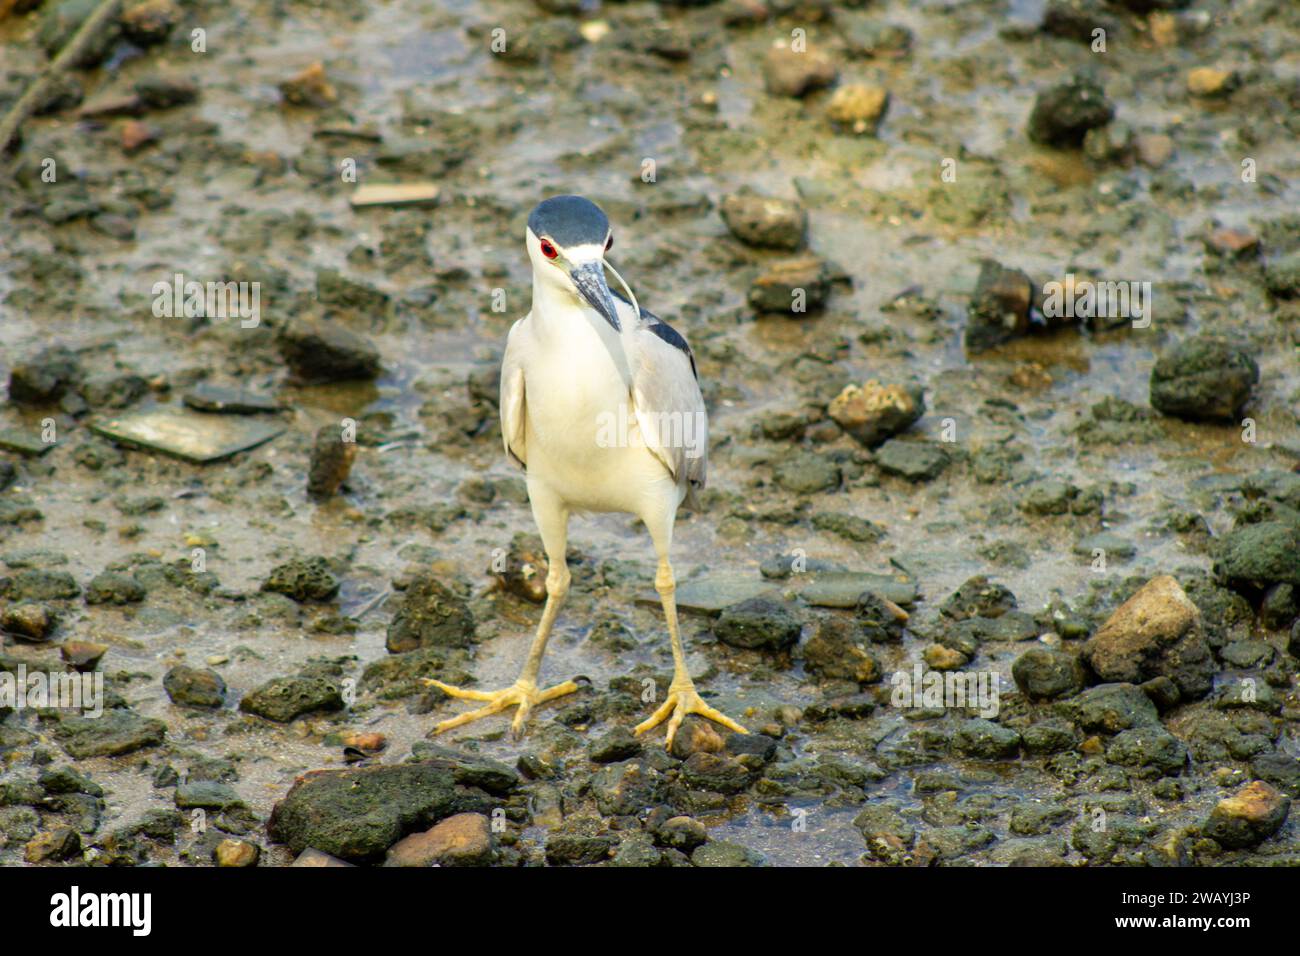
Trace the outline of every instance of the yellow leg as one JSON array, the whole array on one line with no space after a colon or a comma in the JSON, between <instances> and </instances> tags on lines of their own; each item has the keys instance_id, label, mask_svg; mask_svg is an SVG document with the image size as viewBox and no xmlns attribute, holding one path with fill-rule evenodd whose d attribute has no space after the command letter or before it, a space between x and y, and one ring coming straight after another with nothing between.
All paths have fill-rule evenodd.
<instances>
[{"instance_id":1,"label":"yellow leg","mask_svg":"<svg viewBox=\"0 0 1300 956\"><path fill-rule=\"evenodd\" d=\"M680 638L675 597L675 581L671 566L666 556L660 556L655 583L667 621L674 660L674 675L665 701L651 716L636 727L634 733L641 735L668 719L666 747L670 749L676 734L686 715L697 714L712 720L737 733L746 734L745 728L724 714L705 703L698 694L688 672Z\"/></svg>"},{"instance_id":2,"label":"yellow leg","mask_svg":"<svg viewBox=\"0 0 1300 956\"><path fill-rule=\"evenodd\" d=\"M570 576L561 546L558 559L552 554L547 577L547 602L525 665L517 681L509 688L492 692L460 688L426 677L423 681L456 698L487 702L484 706L442 721L433 727L433 733L438 734L499 712L511 706L518 708L512 723L512 733L516 739L521 736L530 711L537 705L577 691L580 684L570 680L546 689L538 689L537 678L550 634L560 607L568 591Z\"/></svg>"}]
</instances>

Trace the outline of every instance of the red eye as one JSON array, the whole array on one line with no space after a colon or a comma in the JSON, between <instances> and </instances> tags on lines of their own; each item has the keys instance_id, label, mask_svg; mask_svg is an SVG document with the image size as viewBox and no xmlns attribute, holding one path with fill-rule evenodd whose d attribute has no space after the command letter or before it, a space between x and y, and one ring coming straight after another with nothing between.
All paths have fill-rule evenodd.
<instances>
[{"instance_id":1,"label":"red eye","mask_svg":"<svg viewBox=\"0 0 1300 956\"><path fill-rule=\"evenodd\" d=\"M558 252L551 242L545 240L541 240L540 245L540 249L543 255L549 259L556 259Z\"/></svg>"},{"instance_id":2,"label":"red eye","mask_svg":"<svg viewBox=\"0 0 1300 956\"><path fill-rule=\"evenodd\" d=\"M613 243L613 238L612 233L607 240L605 247L605 251L609 251L612 247Z\"/></svg>"}]
</instances>

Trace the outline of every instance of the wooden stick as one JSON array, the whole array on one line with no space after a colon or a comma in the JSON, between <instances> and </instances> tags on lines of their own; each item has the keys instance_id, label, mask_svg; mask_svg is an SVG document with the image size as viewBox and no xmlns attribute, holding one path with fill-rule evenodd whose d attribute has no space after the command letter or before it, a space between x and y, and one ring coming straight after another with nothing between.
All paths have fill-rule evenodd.
<instances>
[{"instance_id":1,"label":"wooden stick","mask_svg":"<svg viewBox=\"0 0 1300 956\"><path fill-rule=\"evenodd\" d=\"M18 133L20 126L31 114L47 94L55 78L74 65L90 44L102 31L105 27L119 16L122 0L103 0L100 4L24 93L0 122L0 154L4 154Z\"/></svg>"}]
</instances>

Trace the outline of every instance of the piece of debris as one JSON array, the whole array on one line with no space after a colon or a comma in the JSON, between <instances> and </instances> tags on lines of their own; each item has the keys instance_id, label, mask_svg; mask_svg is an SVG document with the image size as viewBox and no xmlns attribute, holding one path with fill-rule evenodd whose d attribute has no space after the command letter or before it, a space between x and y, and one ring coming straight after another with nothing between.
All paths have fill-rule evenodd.
<instances>
[{"instance_id":1,"label":"piece of debris","mask_svg":"<svg viewBox=\"0 0 1300 956\"><path fill-rule=\"evenodd\" d=\"M93 421L88 425L93 432L120 444L156 452L200 464L219 461L262 444L281 434L286 429L283 425L259 420L207 415L191 411L168 408L157 408L118 417Z\"/></svg>"},{"instance_id":2,"label":"piece of debris","mask_svg":"<svg viewBox=\"0 0 1300 956\"><path fill-rule=\"evenodd\" d=\"M358 187L349 199L352 208L426 206L435 205L441 193L440 187L432 183L403 183L401 184L366 184Z\"/></svg>"}]
</instances>

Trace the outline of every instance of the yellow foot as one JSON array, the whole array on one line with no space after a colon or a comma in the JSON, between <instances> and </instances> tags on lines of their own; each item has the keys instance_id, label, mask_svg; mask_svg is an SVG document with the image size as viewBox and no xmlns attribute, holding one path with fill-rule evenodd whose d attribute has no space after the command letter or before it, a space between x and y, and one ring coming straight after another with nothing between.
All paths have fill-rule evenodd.
<instances>
[{"instance_id":1,"label":"yellow foot","mask_svg":"<svg viewBox=\"0 0 1300 956\"><path fill-rule=\"evenodd\" d=\"M580 685L572 680L541 690L534 683L521 680L505 690L490 692L459 688L431 678L423 678L424 683L438 688L450 696L462 699L487 702L486 706L466 712L440 722L432 729L435 735L479 719L493 715L511 706L517 706L518 710L512 722L512 734L517 740L522 734L524 725L532 708L537 705L577 691Z\"/></svg>"},{"instance_id":2,"label":"yellow foot","mask_svg":"<svg viewBox=\"0 0 1300 956\"><path fill-rule=\"evenodd\" d=\"M675 681L670 686L668 695L665 701L650 717L635 728L634 733L639 735L656 727L671 715L667 730L666 748L671 748L675 735L686 715L691 714L698 714L716 722L738 733L744 734L748 733L746 729L730 718L710 706L701 699L692 682L679 683Z\"/></svg>"}]
</instances>

